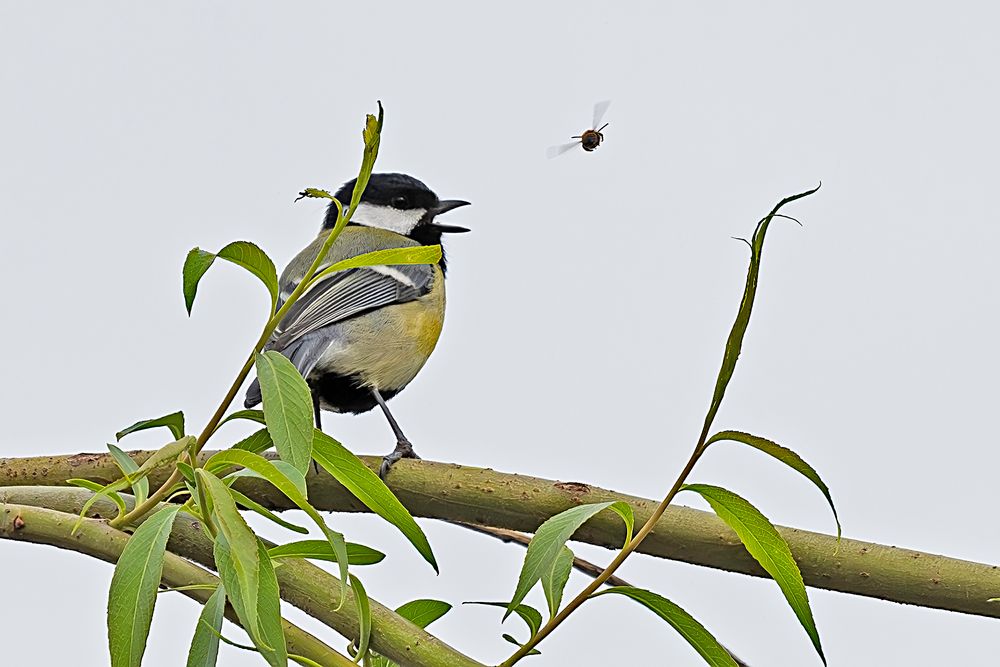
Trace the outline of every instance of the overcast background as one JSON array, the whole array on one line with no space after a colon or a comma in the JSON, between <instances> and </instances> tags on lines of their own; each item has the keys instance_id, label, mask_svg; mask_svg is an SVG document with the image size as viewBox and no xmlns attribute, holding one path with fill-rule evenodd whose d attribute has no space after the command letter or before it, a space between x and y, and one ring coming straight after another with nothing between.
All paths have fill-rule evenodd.
<instances>
[{"instance_id":1,"label":"overcast background","mask_svg":"<svg viewBox=\"0 0 1000 667\"><path fill-rule=\"evenodd\" d=\"M441 343L422 374L392 407L423 457L598 485L659 498L686 459L702 421L746 274L747 248L738 241L779 198L824 182L821 192L787 210L805 224L778 223L768 237L757 308L717 427L746 429L794 448L816 467L832 489L848 536L987 562L998 561L997 485L997 185L1000 175L997 10L986 3L767 2L341 3L175 2L0 2L0 281L6 288L0 409L5 457L99 450L125 424L182 408L197 429L214 409L256 337L268 303L262 286L233 266L215 266L204 281L191 319L184 312L179 268L188 249L253 239L281 266L317 232L324 206L292 199L305 185L334 188L357 172L364 116L382 99L387 115L377 170L413 173L444 197L474 202L446 218L475 232L449 239L449 311ZM105 598L112 567L67 551L9 542L0 544L7 664L106 664ZM810 597L830 665L961 664L996 657L1000 642L996 622L811 589ZM620 574L676 600L753 666L820 664L774 582L635 556ZM423 520L443 571L437 578L398 534L371 517L330 516L331 525L391 556L362 574L371 596L389 605L424 596L450 601L510 599L523 550ZM658 618L626 599L603 598L583 608L546 642L532 664L701 664L694 652ZM829 532L835 528L822 496L798 475L759 454L733 446L712 451L691 479L725 485L748 497L776 523ZM507 656L496 608L459 607L432 628L445 640L484 662ZM177 594L159 599L145 665L182 665L199 609ZM384 453L394 444L381 414L325 418L326 429L360 453ZM612 98L604 146L547 161L545 149L588 127L594 102ZM258 665L254 656L223 646L221 665ZM125 443L133 448L158 446L163 436L140 433ZM610 552L580 547L577 552L606 563ZM302 619L338 648L342 640ZM525 636L513 619L502 630Z\"/></svg>"}]
</instances>

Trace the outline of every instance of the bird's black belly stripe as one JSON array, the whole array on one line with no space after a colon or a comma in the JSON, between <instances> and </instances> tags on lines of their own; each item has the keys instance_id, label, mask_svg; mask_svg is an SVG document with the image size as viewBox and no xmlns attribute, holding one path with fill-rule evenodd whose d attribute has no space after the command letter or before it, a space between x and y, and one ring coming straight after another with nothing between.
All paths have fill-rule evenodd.
<instances>
[{"instance_id":1,"label":"bird's black belly stripe","mask_svg":"<svg viewBox=\"0 0 1000 667\"><path fill-rule=\"evenodd\" d=\"M364 387L357 375L345 376L327 372L316 378L310 378L310 384L313 392L319 395L324 403L334 408L338 412L346 412L357 414L367 412L374 408L377 404L370 390ZM384 389L379 391L384 399L388 400L399 393L400 389L391 390Z\"/></svg>"}]
</instances>

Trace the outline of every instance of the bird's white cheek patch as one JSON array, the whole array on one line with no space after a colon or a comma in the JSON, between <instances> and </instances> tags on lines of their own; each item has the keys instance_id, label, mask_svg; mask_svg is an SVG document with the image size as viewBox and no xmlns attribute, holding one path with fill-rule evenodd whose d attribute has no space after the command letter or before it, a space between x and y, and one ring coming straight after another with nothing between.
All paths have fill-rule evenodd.
<instances>
[{"instance_id":1,"label":"bird's white cheek patch","mask_svg":"<svg viewBox=\"0 0 1000 667\"><path fill-rule=\"evenodd\" d=\"M380 206L361 202L352 217L352 222L372 227L377 227L405 235L411 232L426 212L426 209L416 209L402 210L387 206Z\"/></svg>"}]
</instances>

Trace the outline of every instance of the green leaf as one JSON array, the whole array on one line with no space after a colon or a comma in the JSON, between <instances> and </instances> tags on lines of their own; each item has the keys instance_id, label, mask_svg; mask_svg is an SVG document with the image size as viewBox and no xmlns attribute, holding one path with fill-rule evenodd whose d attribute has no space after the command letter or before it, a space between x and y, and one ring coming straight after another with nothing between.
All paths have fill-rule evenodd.
<instances>
[{"instance_id":1,"label":"green leaf","mask_svg":"<svg viewBox=\"0 0 1000 667\"><path fill-rule=\"evenodd\" d=\"M433 622L446 614L453 607L450 604L442 601L430 599L418 599L406 603L397 608L396 613L410 621L421 628L425 628Z\"/></svg>"},{"instance_id":2,"label":"green leaf","mask_svg":"<svg viewBox=\"0 0 1000 667\"><path fill-rule=\"evenodd\" d=\"M329 191L317 188L306 188L302 191L301 191L295 201L305 198L323 198L331 200L335 199L335 196L329 192Z\"/></svg>"},{"instance_id":3,"label":"green leaf","mask_svg":"<svg viewBox=\"0 0 1000 667\"><path fill-rule=\"evenodd\" d=\"M298 664L303 665L303 667L324 667L324 666L304 656L299 655L295 654L288 654L289 659Z\"/></svg>"},{"instance_id":4,"label":"green leaf","mask_svg":"<svg viewBox=\"0 0 1000 667\"><path fill-rule=\"evenodd\" d=\"M183 277L183 290L187 312L190 316L200 280L214 262L216 254L202 250L196 247L190 251L186 257L182 271Z\"/></svg>"},{"instance_id":5,"label":"green leaf","mask_svg":"<svg viewBox=\"0 0 1000 667\"><path fill-rule=\"evenodd\" d=\"M196 483L193 466L185 462L178 461L176 465L178 470L182 475L186 481L192 484Z\"/></svg>"},{"instance_id":6,"label":"green leaf","mask_svg":"<svg viewBox=\"0 0 1000 667\"><path fill-rule=\"evenodd\" d=\"M118 466L126 476L136 473L139 467L125 452L115 445L108 443L107 446ZM148 479L142 478L132 485L132 490L135 497L136 504L142 504L148 496L149 488Z\"/></svg>"},{"instance_id":7,"label":"green leaf","mask_svg":"<svg viewBox=\"0 0 1000 667\"><path fill-rule=\"evenodd\" d=\"M707 440L706 446L719 441L733 441L745 444L761 451L784 463L810 480L823 494L827 500L835 519L837 527L837 536L839 541L841 534L841 524L830 492L827 486L820 477L817 471L792 450L767 439L743 432L729 430L717 433Z\"/></svg>"},{"instance_id":8,"label":"green leaf","mask_svg":"<svg viewBox=\"0 0 1000 667\"><path fill-rule=\"evenodd\" d=\"M315 282L333 273L358 268L373 266L381 266L427 264L435 264L440 261L442 254L441 245L431 245L429 246L417 246L379 250L354 256L335 263L317 273L311 282Z\"/></svg>"},{"instance_id":9,"label":"green leaf","mask_svg":"<svg viewBox=\"0 0 1000 667\"><path fill-rule=\"evenodd\" d=\"M281 526L285 528L301 534L308 534L308 529L297 525L284 519L240 492L230 487L230 492L237 504L255 512Z\"/></svg>"},{"instance_id":10,"label":"green leaf","mask_svg":"<svg viewBox=\"0 0 1000 667\"><path fill-rule=\"evenodd\" d=\"M574 563L574 554L568 547L563 546L553 563L552 568L544 572L541 577L542 588L547 602L550 618L556 615L560 606L564 590L569 578Z\"/></svg>"},{"instance_id":11,"label":"green leaf","mask_svg":"<svg viewBox=\"0 0 1000 667\"><path fill-rule=\"evenodd\" d=\"M254 433L233 445L231 449L238 449L248 451L259 454L271 448L274 444L272 439L266 428Z\"/></svg>"},{"instance_id":12,"label":"green leaf","mask_svg":"<svg viewBox=\"0 0 1000 667\"><path fill-rule=\"evenodd\" d=\"M275 667L286 667L288 659L280 609L280 600L279 587L273 566L267 554L266 546L258 539L258 559L260 563L260 571L258 595L258 617L262 636L267 646L256 645L258 649L269 663Z\"/></svg>"},{"instance_id":13,"label":"green leaf","mask_svg":"<svg viewBox=\"0 0 1000 667\"><path fill-rule=\"evenodd\" d=\"M87 489L97 494L88 500L81 513L80 518L76 523L73 530L74 533L79 526L88 509L98 498L102 496L110 498L116 505L120 514L126 514L128 510L124 500L119 493L112 491L108 491L106 487L91 480L76 478L66 480L67 484Z\"/></svg>"},{"instance_id":14,"label":"green leaf","mask_svg":"<svg viewBox=\"0 0 1000 667\"><path fill-rule=\"evenodd\" d=\"M280 458L290 463L303 474L307 472L311 459L313 420L313 411L311 394L308 386L294 365L286 357L273 350L256 355L256 367L263 400L263 409L269 434L274 442Z\"/></svg>"},{"instance_id":15,"label":"green leaf","mask_svg":"<svg viewBox=\"0 0 1000 667\"><path fill-rule=\"evenodd\" d=\"M378 118L367 114L365 127L363 131L364 149L361 168L352 195L349 211L345 218L349 220L351 215L357 207L370 178L378 152L380 141L380 136L383 124L384 111L380 102L378 102Z\"/></svg>"},{"instance_id":16,"label":"green leaf","mask_svg":"<svg viewBox=\"0 0 1000 667\"><path fill-rule=\"evenodd\" d=\"M165 549L179 506L163 507L140 526L126 544L118 560L111 582L108 601L108 635L112 667L139 667L145 649L156 598L156 592L160 583Z\"/></svg>"},{"instance_id":17,"label":"green leaf","mask_svg":"<svg viewBox=\"0 0 1000 667\"><path fill-rule=\"evenodd\" d=\"M336 555L328 541L322 540L302 540L272 547L268 550L269 556L273 559L293 557L298 558L321 560L333 562L337 561ZM369 565L379 563L385 558L385 554L370 547L353 543L346 543L346 550L349 565Z\"/></svg>"},{"instance_id":18,"label":"green leaf","mask_svg":"<svg viewBox=\"0 0 1000 667\"><path fill-rule=\"evenodd\" d=\"M183 268L183 289L187 311L190 315L200 280L218 257L242 267L258 277L268 290L271 297L271 311L276 306L278 294L278 280L274 264L264 251L254 244L246 241L236 241L225 246L217 254L195 248L188 253Z\"/></svg>"},{"instance_id":19,"label":"green leaf","mask_svg":"<svg viewBox=\"0 0 1000 667\"><path fill-rule=\"evenodd\" d=\"M255 552L259 566L257 584L253 595L254 607L248 607L249 601L239 589L238 577L236 573L235 554L224 534L220 532L215 541L215 560L229 599L243 626L250 636L258 652L274 667L285 666L288 659L281 623L278 586L274 571L263 544L255 538L257 545ZM220 635L222 641L241 648L247 648L231 642Z\"/></svg>"},{"instance_id":20,"label":"green leaf","mask_svg":"<svg viewBox=\"0 0 1000 667\"><path fill-rule=\"evenodd\" d=\"M307 489L304 475L296 469L286 462L279 460L269 462L277 469L292 483L303 497L307 497ZM231 486L238 478L245 477L249 477L265 479L261 474L249 469L242 469L225 476L224 481Z\"/></svg>"},{"instance_id":21,"label":"green leaf","mask_svg":"<svg viewBox=\"0 0 1000 667\"><path fill-rule=\"evenodd\" d=\"M726 343L722 365L719 372L711 403L704 422L703 437L707 435L723 399L727 386L733 375L742 347L743 340L748 327L757 288L764 240L769 225L782 207L794 201L815 193L820 187L816 188L782 199L769 214L759 221L750 243L751 255L746 282L745 289L736 318Z\"/></svg>"},{"instance_id":22,"label":"green leaf","mask_svg":"<svg viewBox=\"0 0 1000 667\"><path fill-rule=\"evenodd\" d=\"M173 463L178 457L184 453L187 448L197 442L193 436L185 436L179 440L169 443L153 453L149 458L144 461L134 473L127 475L124 479L127 485L134 484L138 479L142 479L156 468L169 463Z\"/></svg>"},{"instance_id":23,"label":"green leaf","mask_svg":"<svg viewBox=\"0 0 1000 667\"><path fill-rule=\"evenodd\" d=\"M593 594L592 598L607 594L621 594L637 601L655 613L673 627L701 656L711 667L737 667L738 664L727 650L716 640L712 634L686 611L671 601L655 593L635 587L621 586L609 588Z\"/></svg>"},{"instance_id":24,"label":"green leaf","mask_svg":"<svg viewBox=\"0 0 1000 667\"><path fill-rule=\"evenodd\" d=\"M243 241L236 241L225 246L217 253L219 257L244 268L259 278L268 290L271 298L271 313L276 308L279 287L277 272L272 261L263 250L251 242Z\"/></svg>"},{"instance_id":25,"label":"green leaf","mask_svg":"<svg viewBox=\"0 0 1000 667\"><path fill-rule=\"evenodd\" d=\"M506 633L501 635L502 638L515 646L522 647L523 643L517 640L511 635ZM536 649L531 649L525 654L526 656L535 655L539 655L540 651Z\"/></svg>"},{"instance_id":26,"label":"green leaf","mask_svg":"<svg viewBox=\"0 0 1000 667\"><path fill-rule=\"evenodd\" d=\"M264 414L262 410L254 409L242 409L228 415L219 424L220 427L227 422L241 419L253 421L266 426L266 422Z\"/></svg>"},{"instance_id":27,"label":"green leaf","mask_svg":"<svg viewBox=\"0 0 1000 667\"><path fill-rule=\"evenodd\" d=\"M251 470L263 477L307 514L323 532L336 555L341 575L341 598L346 599L348 581L347 576L348 559L346 545L343 535L329 528L319 514L299 491L295 484L271 462L256 454L241 450L231 449L217 452L205 463L205 470L213 470L219 467L238 466Z\"/></svg>"},{"instance_id":28,"label":"green leaf","mask_svg":"<svg viewBox=\"0 0 1000 667\"><path fill-rule=\"evenodd\" d=\"M724 488L702 484L688 484L680 489L697 492L707 501L718 516L736 533L747 550L776 582L808 635L821 659L826 663L800 571L786 543L768 519L744 498Z\"/></svg>"},{"instance_id":29,"label":"green leaf","mask_svg":"<svg viewBox=\"0 0 1000 667\"><path fill-rule=\"evenodd\" d=\"M408 511L379 477L358 458L337 441L321 431L314 429L313 459L367 507L375 513L399 529L437 573L438 567L429 543L424 533Z\"/></svg>"},{"instance_id":30,"label":"green leaf","mask_svg":"<svg viewBox=\"0 0 1000 667\"><path fill-rule=\"evenodd\" d=\"M360 580L353 575L350 575L350 581L355 600L359 629L359 637L356 643L357 647L356 660L354 661L358 662L367 656L370 638L372 623L369 599L365 590Z\"/></svg>"},{"instance_id":31,"label":"green leaf","mask_svg":"<svg viewBox=\"0 0 1000 667\"><path fill-rule=\"evenodd\" d=\"M257 539L239 512L228 487L214 475L203 469L197 469L195 473L199 485L212 505L212 512L219 530L215 543L216 565L226 588L227 594L246 629L258 646L261 641L257 616L259 580L261 568L258 556Z\"/></svg>"},{"instance_id":32,"label":"green leaf","mask_svg":"<svg viewBox=\"0 0 1000 667\"><path fill-rule=\"evenodd\" d=\"M540 628L542 623L542 616L540 612L532 607L524 604L519 604L514 608L514 612L525 622L529 629L530 636L534 636ZM505 607L504 603L498 603L498 606Z\"/></svg>"},{"instance_id":33,"label":"green leaf","mask_svg":"<svg viewBox=\"0 0 1000 667\"><path fill-rule=\"evenodd\" d=\"M169 429L176 440L180 440L184 435L185 422L183 412L179 411L154 419L142 420L122 430L115 434L116 441L120 441L125 436L131 433L158 427L165 427Z\"/></svg>"},{"instance_id":34,"label":"green leaf","mask_svg":"<svg viewBox=\"0 0 1000 667\"><path fill-rule=\"evenodd\" d=\"M631 515L631 508L622 501L582 504L550 517L540 526L528 545L516 588L505 617L510 614L545 573L552 571L565 543L580 526L600 511L611 508L624 517ZM629 534L631 529L626 519Z\"/></svg>"},{"instance_id":35,"label":"green leaf","mask_svg":"<svg viewBox=\"0 0 1000 667\"><path fill-rule=\"evenodd\" d=\"M542 616L540 612L529 605L523 604L518 604L511 610L515 613L524 621L528 628L530 633L529 637L533 637L538 631L542 624ZM503 608L508 608L508 603L502 602L492 602L477 601L464 603L467 604L493 606ZM503 635L503 637L512 643L521 646L522 644L512 637L508 635ZM502 619L506 620L510 612L509 610Z\"/></svg>"},{"instance_id":36,"label":"green leaf","mask_svg":"<svg viewBox=\"0 0 1000 667\"><path fill-rule=\"evenodd\" d=\"M225 607L225 592L223 584L219 584L204 606L200 615L190 647L187 660L187 667L214 667L217 663L220 636Z\"/></svg>"}]
</instances>

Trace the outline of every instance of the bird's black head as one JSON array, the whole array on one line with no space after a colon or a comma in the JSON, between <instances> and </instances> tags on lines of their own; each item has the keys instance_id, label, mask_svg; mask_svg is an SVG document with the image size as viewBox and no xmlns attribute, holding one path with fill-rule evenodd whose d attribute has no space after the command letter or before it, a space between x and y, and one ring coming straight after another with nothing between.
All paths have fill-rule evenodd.
<instances>
[{"instance_id":1,"label":"bird's black head","mask_svg":"<svg viewBox=\"0 0 1000 667\"><path fill-rule=\"evenodd\" d=\"M409 237L425 245L439 244L443 233L468 232L468 228L441 224L436 221L436 216L469 203L461 200L442 200L422 182L404 173L372 174L350 223L353 224L383 228ZM342 186L334 195L347 210L357 179L353 179ZM336 222L337 212L335 205L330 204L322 228L327 229L332 228Z\"/></svg>"}]
</instances>

